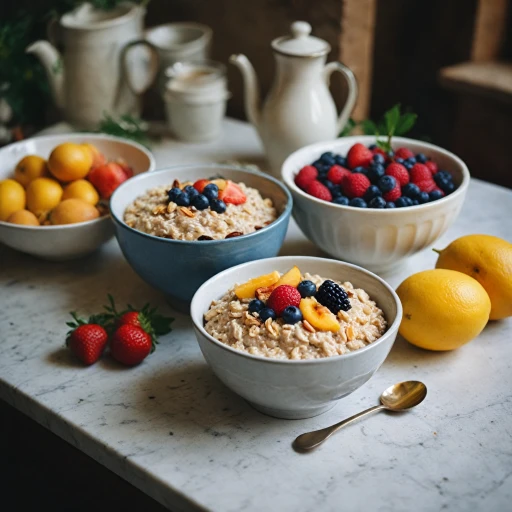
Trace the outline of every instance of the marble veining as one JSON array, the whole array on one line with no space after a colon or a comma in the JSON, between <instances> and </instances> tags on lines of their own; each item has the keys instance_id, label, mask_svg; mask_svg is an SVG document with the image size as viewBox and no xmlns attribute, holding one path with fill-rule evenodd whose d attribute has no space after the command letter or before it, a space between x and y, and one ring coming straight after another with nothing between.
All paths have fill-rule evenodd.
<instances>
[{"instance_id":1,"label":"marble veining","mask_svg":"<svg viewBox=\"0 0 512 512\"><path fill-rule=\"evenodd\" d=\"M120 303L142 304L147 301L172 314L161 295L144 284L125 262L114 240L92 256L70 263L43 262L0 246L0 397L80 449L174 511L256 512L261 511L297 512L377 510L393 512L411 510L428 511L507 510L512 496L512 319L490 323L478 339L453 353L430 353L411 346L399 337L384 365L370 381L330 411L312 419L295 421L277 420L260 414L223 386L209 370L197 346L188 317L176 313L173 332L163 338L156 352L137 368L125 369L107 356L91 368L82 368L63 347L69 310L90 314L112 293ZM428 385L428 398L416 410L404 414L382 413L350 426L312 454L299 455L289 447L299 433L328 425L377 402L380 392L392 383L407 379L421 379ZM512 241L512 192L475 180L471 183L463 210L456 224L434 245L441 248L460 235L479 232L493 234ZM261 158L261 150L253 130L243 123L226 121L224 140L192 151L189 146L167 140L154 147L159 168L182 159L196 161ZM433 267L436 255L428 249L385 278L395 287L410 273ZM322 255L301 233L292 221L282 254Z\"/></svg>"}]
</instances>

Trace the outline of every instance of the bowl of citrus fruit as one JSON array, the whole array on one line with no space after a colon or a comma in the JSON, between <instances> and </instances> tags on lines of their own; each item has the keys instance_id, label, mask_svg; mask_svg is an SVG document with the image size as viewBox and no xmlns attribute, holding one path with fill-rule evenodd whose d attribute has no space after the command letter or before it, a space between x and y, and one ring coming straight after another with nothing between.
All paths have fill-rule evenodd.
<instances>
[{"instance_id":1,"label":"bowl of citrus fruit","mask_svg":"<svg viewBox=\"0 0 512 512\"><path fill-rule=\"evenodd\" d=\"M53 260L67 260L81 257L94 251L113 236L114 228L110 216L109 203L111 195L119 185L134 175L153 170L155 166L154 158L146 148L132 141L100 134L63 134L37 137L12 144L0 150L0 242L12 248L41 258Z\"/></svg>"}]
</instances>

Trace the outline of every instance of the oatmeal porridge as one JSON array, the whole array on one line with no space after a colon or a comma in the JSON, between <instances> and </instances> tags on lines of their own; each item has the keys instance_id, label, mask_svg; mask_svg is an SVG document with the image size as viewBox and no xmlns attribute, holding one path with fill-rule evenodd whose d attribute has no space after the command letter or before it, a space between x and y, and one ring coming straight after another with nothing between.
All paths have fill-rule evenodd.
<instances>
[{"instance_id":1,"label":"oatmeal porridge","mask_svg":"<svg viewBox=\"0 0 512 512\"><path fill-rule=\"evenodd\" d=\"M218 179L216 180L200 180L193 184L191 182L180 184L176 181L171 185L160 186L149 190L134 201L124 212L124 220L128 226L148 234L176 240L214 240L235 237L256 231L273 222L278 216L271 199L262 197L258 190L247 186L243 183L234 183L228 180Z\"/></svg>"},{"instance_id":2,"label":"oatmeal porridge","mask_svg":"<svg viewBox=\"0 0 512 512\"><path fill-rule=\"evenodd\" d=\"M205 330L216 339L238 350L254 355L272 358L296 360L321 358L349 353L374 342L386 331L387 324L382 311L363 289L356 288L349 282L342 283L307 273L303 275L295 268L283 276L276 272L255 279L231 289L221 298L213 302L204 316ZM272 286L267 284L277 278ZM297 275L290 278L292 271Z\"/></svg>"}]
</instances>

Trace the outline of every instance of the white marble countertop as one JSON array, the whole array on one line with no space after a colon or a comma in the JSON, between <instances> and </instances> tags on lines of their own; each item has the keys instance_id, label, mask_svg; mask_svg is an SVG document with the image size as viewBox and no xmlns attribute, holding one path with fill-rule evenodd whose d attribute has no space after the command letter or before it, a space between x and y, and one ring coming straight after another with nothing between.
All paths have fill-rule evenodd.
<instances>
[{"instance_id":1,"label":"white marble countertop","mask_svg":"<svg viewBox=\"0 0 512 512\"><path fill-rule=\"evenodd\" d=\"M44 262L0 246L0 397L174 511L257 512L262 511L297 512L378 510L395 512L408 510L501 511L509 508L512 495L512 319L489 324L479 338L455 352L436 353L419 350L399 338L383 366L366 385L339 403L333 410L316 418L296 421L279 420L261 415L227 389L210 372L200 352L187 317L177 314L173 332L163 338L156 352L137 368L125 369L107 357L87 369L78 364L63 346L69 310L92 313L110 292L121 303L143 304L146 300L171 313L162 296L140 280L128 266L114 239L93 256L70 263ZM423 380L429 388L427 400L416 409L400 415L381 413L346 428L315 452L302 456L291 450L291 442L298 433L326 426L377 402L380 392L390 384L407 379ZM455 224L436 245L442 247L460 235L482 232L512 240L512 192L476 180L471 183L463 211ZM159 166L184 162L232 159L261 161L261 149L252 129L243 123L227 120L223 142L203 146L187 145L164 140L153 148ZM427 251L414 257L395 274L385 276L394 287L411 273L434 266L435 253ZM292 221L282 254L321 254L300 232Z\"/></svg>"}]
</instances>

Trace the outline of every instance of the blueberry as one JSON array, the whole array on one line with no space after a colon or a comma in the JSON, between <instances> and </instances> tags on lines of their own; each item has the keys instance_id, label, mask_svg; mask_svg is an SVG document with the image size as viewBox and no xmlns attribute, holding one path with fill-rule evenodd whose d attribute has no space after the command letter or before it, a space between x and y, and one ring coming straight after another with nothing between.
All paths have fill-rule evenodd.
<instances>
[{"instance_id":1,"label":"blueberry","mask_svg":"<svg viewBox=\"0 0 512 512\"><path fill-rule=\"evenodd\" d=\"M406 169L410 171L412 168L414 164L406 161L404 161L403 165L404 165Z\"/></svg>"},{"instance_id":2,"label":"blueberry","mask_svg":"<svg viewBox=\"0 0 512 512\"><path fill-rule=\"evenodd\" d=\"M334 156L332 152L326 152L321 155L320 159L323 164L331 166L335 164L335 160Z\"/></svg>"},{"instance_id":3,"label":"blueberry","mask_svg":"<svg viewBox=\"0 0 512 512\"><path fill-rule=\"evenodd\" d=\"M332 189L330 189L331 193L333 197L334 198L342 195L341 189L340 185L333 185Z\"/></svg>"},{"instance_id":4,"label":"blueberry","mask_svg":"<svg viewBox=\"0 0 512 512\"><path fill-rule=\"evenodd\" d=\"M347 163L346 158L340 155L335 155L335 160L336 164L342 166L342 167L346 167Z\"/></svg>"},{"instance_id":5,"label":"blueberry","mask_svg":"<svg viewBox=\"0 0 512 512\"><path fill-rule=\"evenodd\" d=\"M199 192L191 185L187 185L189 186L184 187L183 192L185 193L191 198L199 194Z\"/></svg>"},{"instance_id":6,"label":"blueberry","mask_svg":"<svg viewBox=\"0 0 512 512\"><path fill-rule=\"evenodd\" d=\"M387 209L391 209L396 208L396 206L394 202L387 202L385 208Z\"/></svg>"},{"instance_id":7,"label":"blueberry","mask_svg":"<svg viewBox=\"0 0 512 512\"><path fill-rule=\"evenodd\" d=\"M412 205L415 206L419 204L419 203L418 199L413 199L412 201Z\"/></svg>"},{"instance_id":8,"label":"blueberry","mask_svg":"<svg viewBox=\"0 0 512 512\"><path fill-rule=\"evenodd\" d=\"M383 197L374 197L368 204L369 209L370 208L379 208L377 209L385 208L387 203Z\"/></svg>"},{"instance_id":9,"label":"blueberry","mask_svg":"<svg viewBox=\"0 0 512 512\"><path fill-rule=\"evenodd\" d=\"M429 202L430 198L429 199L429 194L426 192L420 192L420 193L417 198L419 204L423 204Z\"/></svg>"},{"instance_id":10,"label":"blueberry","mask_svg":"<svg viewBox=\"0 0 512 512\"><path fill-rule=\"evenodd\" d=\"M327 174L331 167L331 165L327 165L323 164L319 166L317 166L317 169L319 173L319 175L324 176Z\"/></svg>"},{"instance_id":11,"label":"blueberry","mask_svg":"<svg viewBox=\"0 0 512 512\"><path fill-rule=\"evenodd\" d=\"M378 164L384 164L386 160L384 156L382 154L378 153L373 156L373 162L374 162Z\"/></svg>"},{"instance_id":12,"label":"blueberry","mask_svg":"<svg viewBox=\"0 0 512 512\"><path fill-rule=\"evenodd\" d=\"M382 192L388 192L394 189L397 183L395 178L394 177L385 175L386 176L383 176L378 180L377 185Z\"/></svg>"},{"instance_id":13,"label":"blueberry","mask_svg":"<svg viewBox=\"0 0 512 512\"><path fill-rule=\"evenodd\" d=\"M372 144L368 146L368 149L372 150L377 148L377 145L376 144Z\"/></svg>"},{"instance_id":14,"label":"blueberry","mask_svg":"<svg viewBox=\"0 0 512 512\"><path fill-rule=\"evenodd\" d=\"M453 179L450 173L446 172L448 171L441 170L434 174L434 180L439 187L440 187L441 183L452 182Z\"/></svg>"},{"instance_id":15,"label":"blueberry","mask_svg":"<svg viewBox=\"0 0 512 512\"><path fill-rule=\"evenodd\" d=\"M350 200L349 205L355 207L361 208L365 208L367 207L367 203L361 198L354 198Z\"/></svg>"},{"instance_id":16,"label":"blueberry","mask_svg":"<svg viewBox=\"0 0 512 512\"><path fill-rule=\"evenodd\" d=\"M397 163L402 164L404 163L404 159L402 158L396 158L395 161Z\"/></svg>"},{"instance_id":17,"label":"blueberry","mask_svg":"<svg viewBox=\"0 0 512 512\"><path fill-rule=\"evenodd\" d=\"M404 197L405 203L406 201L406 206L413 206L414 204L414 203L412 199L408 197Z\"/></svg>"},{"instance_id":18,"label":"blueberry","mask_svg":"<svg viewBox=\"0 0 512 512\"><path fill-rule=\"evenodd\" d=\"M395 201L395 206L398 208L409 206L407 199L409 199L404 196L400 197Z\"/></svg>"},{"instance_id":19,"label":"blueberry","mask_svg":"<svg viewBox=\"0 0 512 512\"><path fill-rule=\"evenodd\" d=\"M380 189L375 185L371 185L367 190L364 195L363 197L366 202L369 202L376 197L378 197L382 195L382 193Z\"/></svg>"},{"instance_id":20,"label":"blueberry","mask_svg":"<svg viewBox=\"0 0 512 512\"><path fill-rule=\"evenodd\" d=\"M368 171L367 175L370 180L372 183L376 183L385 173L385 169L383 165L381 164L373 164L368 170Z\"/></svg>"},{"instance_id":21,"label":"blueberry","mask_svg":"<svg viewBox=\"0 0 512 512\"><path fill-rule=\"evenodd\" d=\"M416 156L416 162L423 163L423 164L427 162L428 160L428 158L422 153L418 153Z\"/></svg>"},{"instance_id":22,"label":"blueberry","mask_svg":"<svg viewBox=\"0 0 512 512\"><path fill-rule=\"evenodd\" d=\"M218 195L219 190L217 185L212 183L210 183L204 187L202 194L209 200L215 199L219 196Z\"/></svg>"},{"instance_id":23,"label":"blueberry","mask_svg":"<svg viewBox=\"0 0 512 512\"><path fill-rule=\"evenodd\" d=\"M319 159L315 161L311 164L311 165L318 169L318 168L323 166L324 165L320 159Z\"/></svg>"},{"instance_id":24,"label":"blueberry","mask_svg":"<svg viewBox=\"0 0 512 512\"><path fill-rule=\"evenodd\" d=\"M248 309L248 311L252 313L259 312L265 307L265 305L263 301L257 299L253 299L249 304Z\"/></svg>"},{"instance_id":25,"label":"blueberry","mask_svg":"<svg viewBox=\"0 0 512 512\"><path fill-rule=\"evenodd\" d=\"M197 210L204 210L209 207L209 202L207 198L207 197L202 194L198 194L198 195L192 198L191 203Z\"/></svg>"},{"instance_id":26,"label":"blueberry","mask_svg":"<svg viewBox=\"0 0 512 512\"><path fill-rule=\"evenodd\" d=\"M303 316L299 308L295 306L289 306L284 309L284 310L282 314L282 318L285 324L294 324L302 320Z\"/></svg>"},{"instance_id":27,"label":"blueberry","mask_svg":"<svg viewBox=\"0 0 512 512\"><path fill-rule=\"evenodd\" d=\"M429 193L429 197L430 201L434 201L442 198L443 196L442 192L439 190L434 190Z\"/></svg>"},{"instance_id":28,"label":"blueberry","mask_svg":"<svg viewBox=\"0 0 512 512\"><path fill-rule=\"evenodd\" d=\"M416 199L417 197L420 193L421 192L419 188L416 184L412 183L408 183L402 187L402 194L412 199Z\"/></svg>"},{"instance_id":29,"label":"blueberry","mask_svg":"<svg viewBox=\"0 0 512 512\"><path fill-rule=\"evenodd\" d=\"M413 165L416 163L416 158L414 157L410 157L405 160L405 163L409 163Z\"/></svg>"},{"instance_id":30,"label":"blueberry","mask_svg":"<svg viewBox=\"0 0 512 512\"><path fill-rule=\"evenodd\" d=\"M184 193L183 192L180 188L176 187L172 188L168 191L168 195L169 201L174 202L176 202L176 198L182 195Z\"/></svg>"},{"instance_id":31,"label":"blueberry","mask_svg":"<svg viewBox=\"0 0 512 512\"><path fill-rule=\"evenodd\" d=\"M386 153L389 158L393 158L394 156L394 152L395 151L391 150Z\"/></svg>"},{"instance_id":32,"label":"blueberry","mask_svg":"<svg viewBox=\"0 0 512 512\"><path fill-rule=\"evenodd\" d=\"M451 193L455 190L455 186L453 182L452 181L448 181L441 184L440 187L445 193L447 195Z\"/></svg>"},{"instance_id":33,"label":"blueberry","mask_svg":"<svg viewBox=\"0 0 512 512\"><path fill-rule=\"evenodd\" d=\"M209 201L210 209L220 214L224 213L225 212L227 208L226 204L222 200L218 199L213 199Z\"/></svg>"},{"instance_id":34,"label":"blueberry","mask_svg":"<svg viewBox=\"0 0 512 512\"><path fill-rule=\"evenodd\" d=\"M316 286L312 281L308 280L302 280L297 287L297 289L303 299L304 298L309 297L315 295L315 294L317 290Z\"/></svg>"},{"instance_id":35,"label":"blueberry","mask_svg":"<svg viewBox=\"0 0 512 512\"><path fill-rule=\"evenodd\" d=\"M190 197L186 194L182 192L181 194L177 196L174 202L179 206L181 206L185 207L190 205Z\"/></svg>"},{"instance_id":36,"label":"blueberry","mask_svg":"<svg viewBox=\"0 0 512 512\"><path fill-rule=\"evenodd\" d=\"M367 169L361 166L355 168L351 171L354 173L359 173L367 175L368 171Z\"/></svg>"},{"instance_id":37,"label":"blueberry","mask_svg":"<svg viewBox=\"0 0 512 512\"><path fill-rule=\"evenodd\" d=\"M274 321L276 318L276 314L274 310L270 308L265 307L259 311L259 316L260 320L264 322L269 318L273 319Z\"/></svg>"},{"instance_id":38,"label":"blueberry","mask_svg":"<svg viewBox=\"0 0 512 512\"><path fill-rule=\"evenodd\" d=\"M331 201L335 204L344 205L348 205L349 203L349 199L346 197L342 195L338 196L337 196Z\"/></svg>"},{"instance_id":39,"label":"blueberry","mask_svg":"<svg viewBox=\"0 0 512 512\"><path fill-rule=\"evenodd\" d=\"M331 192L331 194L333 190L335 185L331 181L326 178L322 178L322 179L318 180L325 185Z\"/></svg>"}]
</instances>

